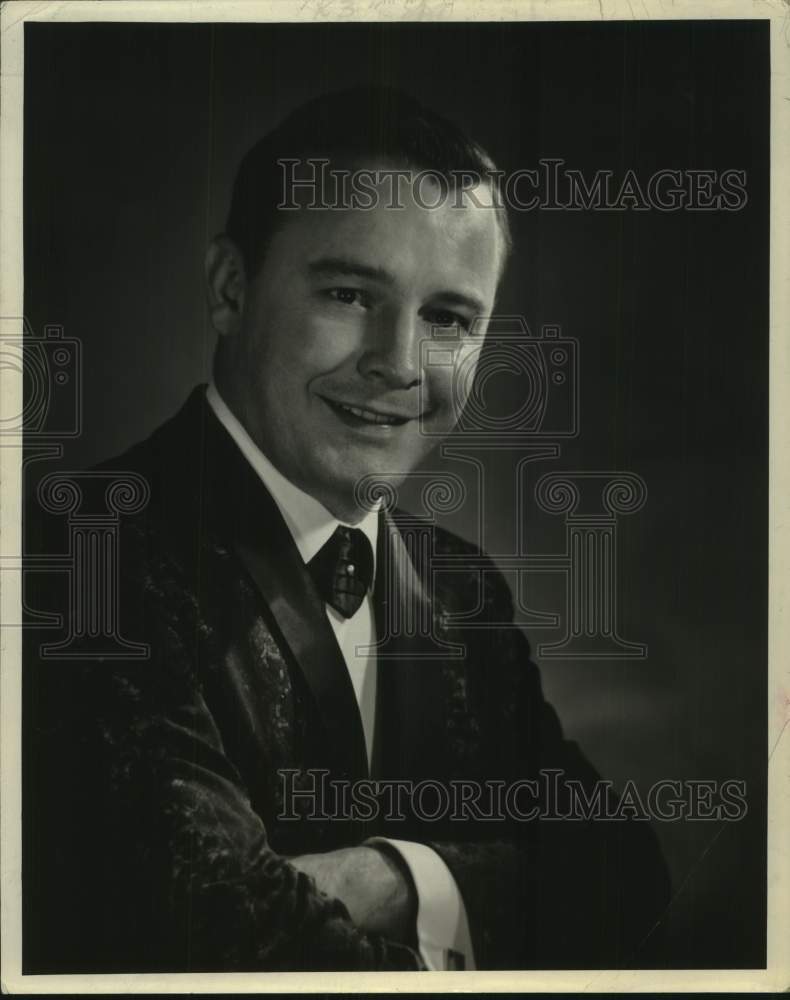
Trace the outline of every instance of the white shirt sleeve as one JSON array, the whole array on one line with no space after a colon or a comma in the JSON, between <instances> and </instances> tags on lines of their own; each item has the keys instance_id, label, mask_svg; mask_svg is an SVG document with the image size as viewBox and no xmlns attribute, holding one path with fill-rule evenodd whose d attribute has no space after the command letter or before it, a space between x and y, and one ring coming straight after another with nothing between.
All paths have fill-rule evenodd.
<instances>
[{"instance_id":1,"label":"white shirt sleeve","mask_svg":"<svg viewBox=\"0 0 790 1000\"><path fill-rule=\"evenodd\" d=\"M430 971L439 971L461 969L472 970L476 969L467 916L463 900L455 880L446 864L434 850L420 843L379 837L367 839L366 844L385 843L397 851L410 872L416 889L418 904L416 929L420 953Z\"/></svg>"}]
</instances>

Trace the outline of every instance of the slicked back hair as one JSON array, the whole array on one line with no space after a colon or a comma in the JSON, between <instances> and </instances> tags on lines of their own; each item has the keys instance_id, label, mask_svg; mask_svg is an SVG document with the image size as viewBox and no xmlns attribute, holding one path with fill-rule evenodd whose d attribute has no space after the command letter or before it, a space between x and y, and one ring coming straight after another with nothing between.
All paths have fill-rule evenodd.
<instances>
[{"instance_id":1,"label":"slicked back hair","mask_svg":"<svg viewBox=\"0 0 790 1000\"><path fill-rule=\"evenodd\" d=\"M504 257L510 251L511 239L507 213L500 201L500 173L485 150L469 138L458 126L425 107L408 94L390 87L359 87L318 97L297 108L247 152L240 164L233 187L231 205L225 231L241 251L248 275L255 275L262 261L269 241L293 214L280 208L284 195L282 160L329 160L328 169L344 169L354 165L367 168L384 163L415 171L429 171L455 190L460 175L473 175L490 186L504 243Z\"/></svg>"}]
</instances>

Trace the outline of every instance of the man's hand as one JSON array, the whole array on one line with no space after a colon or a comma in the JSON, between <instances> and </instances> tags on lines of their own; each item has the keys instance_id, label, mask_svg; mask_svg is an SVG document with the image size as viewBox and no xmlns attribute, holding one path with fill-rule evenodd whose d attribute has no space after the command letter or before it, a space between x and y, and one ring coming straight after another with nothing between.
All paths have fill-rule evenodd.
<instances>
[{"instance_id":1,"label":"man's hand","mask_svg":"<svg viewBox=\"0 0 790 1000\"><path fill-rule=\"evenodd\" d=\"M319 854L303 855L288 859L290 863L300 871L312 877L321 892L340 899L346 907L353 922L363 931L379 934L399 943L414 944L417 903L416 893L407 870L387 853L373 847L361 846Z\"/></svg>"}]
</instances>

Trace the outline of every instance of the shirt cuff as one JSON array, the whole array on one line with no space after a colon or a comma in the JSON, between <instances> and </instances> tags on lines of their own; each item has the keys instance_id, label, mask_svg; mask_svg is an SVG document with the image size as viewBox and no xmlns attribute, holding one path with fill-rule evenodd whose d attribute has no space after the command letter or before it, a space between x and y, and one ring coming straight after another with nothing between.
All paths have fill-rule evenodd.
<instances>
[{"instance_id":1,"label":"shirt cuff","mask_svg":"<svg viewBox=\"0 0 790 1000\"><path fill-rule=\"evenodd\" d=\"M374 837L365 842L371 845L386 844L397 851L411 874L416 891L418 904L416 927L419 951L429 970L436 971L459 969L472 970L476 969L467 916L462 897L452 873L440 856L430 847L416 842Z\"/></svg>"}]
</instances>

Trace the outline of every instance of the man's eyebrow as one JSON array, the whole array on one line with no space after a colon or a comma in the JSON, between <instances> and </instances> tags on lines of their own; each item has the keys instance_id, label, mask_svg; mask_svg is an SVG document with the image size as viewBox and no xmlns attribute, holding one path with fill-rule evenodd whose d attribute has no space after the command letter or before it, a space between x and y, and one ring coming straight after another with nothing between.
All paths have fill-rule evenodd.
<instances>
[{"instance_id":1,"label":"man's eyebrow","mask_svg":"<svg viewBox=\"0 0 790 1000\"><path fill-rule=\"evenodd\" d=\"M485 308L483 301L475 296L465 294L452 291L444 291L435 294L432 298L439 300L448 304L465 306L480 316L484 312Z\"/></svg>"},{"instance_id":2,"label":"man's eyebrow","mask_svg":"<svg viewBox=\"0 0 790 1000\"><path fill-rule=\"evenodd\" d=\"M362 263L349 258L333 257L323 257L311 262L308 267L311 273L320 276L337 275L366 278L389 284L393 283L393 276L383 268Z\"/></svg>"}]
</instances>

